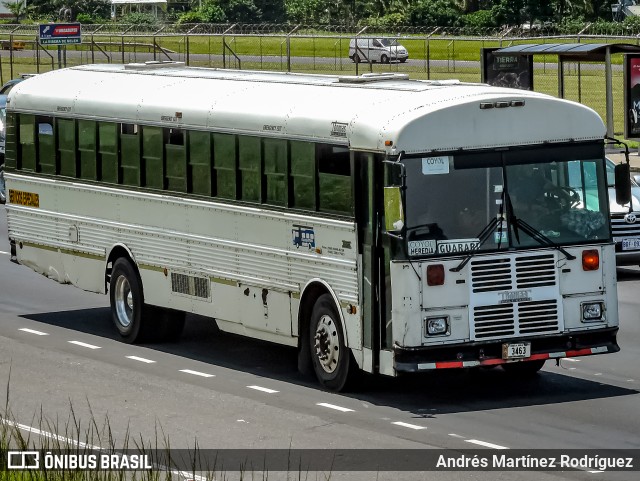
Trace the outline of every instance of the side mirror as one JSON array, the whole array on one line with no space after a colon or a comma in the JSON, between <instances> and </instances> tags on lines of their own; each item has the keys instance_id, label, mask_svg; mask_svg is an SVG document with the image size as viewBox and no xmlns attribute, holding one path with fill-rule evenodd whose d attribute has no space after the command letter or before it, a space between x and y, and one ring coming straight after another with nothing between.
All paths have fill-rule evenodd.
<instances>
[{"instance_id":1,"label":"side mirror","mask_svg":"<svg viewBox=\"0 0 640 481\"><path fill-rule=\"evenodd\" d=\"M398 235L402 233L405 223L401 192L401 187L392 186L390 187L384 187L384 204L385 228L388 233L392 233Z\"/></svg>"},{"instance_id":2,"label":"side mirror","mask_svg":"<svg viewBox=\"0 0 640 481\"><path fill-rule=\"evenodd\" d=\"M628 163L624 163L615 165L614 173L615 183L616 203L623 205L631 202L631 189L630 168Z\"/></svg>"},{"instance_id":3,"label":"side mirror","mask_svg":"<svg viewBox=\"0 0 640 481\"><path fill-rule=\"evenodd\" d=\"M640 185L640 174L636 174L632 176L634 181L638 184Z\"/></svg>"}]
</instances>

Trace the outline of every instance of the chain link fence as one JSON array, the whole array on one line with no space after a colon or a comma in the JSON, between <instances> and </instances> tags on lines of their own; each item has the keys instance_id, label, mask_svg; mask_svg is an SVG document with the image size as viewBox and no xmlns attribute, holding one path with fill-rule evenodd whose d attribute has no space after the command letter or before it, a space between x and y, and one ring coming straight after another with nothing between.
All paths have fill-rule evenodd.
<instances>
[{"instance_id":1,"label":"chain link fence","mask_svg":"<svg viewBox=\"0 0 640 481\"><path fill-rule=\"evenodd\" d=\"M503 47L520 44L541 43L629 43L640 46L640 35L632 34L621 25L618 31L597 31L598 26L586 26L574 34L563 34L551 28L508 28L478 31L433 27L395 29L391 32L370 27L250 24L192 24L153 26L106 24L102 25L82 25L82 44L63 47L42 46L38 41L38 25L0 25L0 80L5 81L23 73L40 73L67 66L91 63L121 63L155 61L180 61L191 66L324 74L354 75L370 72L395 72L408 74L411 78L440 80L454 78L471 82L480 82L480 49L488 47ZM605 119L605 72L602 63L566 62L564 66L565 98L583 103L595 109ZM378 37L392 38L407 49L409 56L406 62L372 63L355 63L349 56L349 42L355 38L372 39ZM558 96L558 64L556 55L536 55L534 59L534 90ZM623 97L622 55L613 55L613 88L616 132L622 131Z\"/></svg>"}]
</instances>

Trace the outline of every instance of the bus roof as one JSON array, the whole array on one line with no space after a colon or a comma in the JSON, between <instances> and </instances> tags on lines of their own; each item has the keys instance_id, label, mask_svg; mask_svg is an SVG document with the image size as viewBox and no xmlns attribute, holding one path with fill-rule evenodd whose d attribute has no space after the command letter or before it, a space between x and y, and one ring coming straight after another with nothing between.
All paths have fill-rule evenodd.
<instances>
[{"instance_id":1,"label":"bus roof","mask_svg":"<svg viewBox=\"0 0 640 481\"><path fill-rule=\"evenodd\" d=\"M599 114L584 105L533 92L455 81L431 81L411 80L403 74L369 74L358 77L348 76L300 74L187 67L180 63L156 63L113 65L87 65L52 71L21 82L10 93L9 110L43 115L72 116L89 119L158 125L168 127L218 131L343 144L355 149L393 153L441 152L462 149L472 149L571 141L603 139L606 130Z\"/></svg>"}]
</instances>

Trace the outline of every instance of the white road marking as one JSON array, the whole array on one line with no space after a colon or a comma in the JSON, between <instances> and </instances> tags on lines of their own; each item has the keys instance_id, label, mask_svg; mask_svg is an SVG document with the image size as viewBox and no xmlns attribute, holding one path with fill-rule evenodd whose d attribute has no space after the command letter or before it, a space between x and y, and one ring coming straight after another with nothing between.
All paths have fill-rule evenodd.
<instances>
[{"instance_id":1,"label":"white road marking","mask_svg":"<svg viewBox=\"0 0 640 481\"><path fill-rule=\"evenodd\" d=\"M343 412L352 412L355 410L347 408L327 403L317 403L317 405L336 410Z\"/></svg>"},{"instance_id":2,"label":"white road marking","mask_svg":"<svg viewBox=\"0 0 640 481\"><path fill-rule=\"evenodd\" d=\"M606 472L604 471L598 470L595 470L591 471L587 471L590 473L594 474Z\"/></svg>"},{"instance_id":3,"label":"white road marking","mask_svg":"<svg viewBox=\"0 0 640 481\"><path fill-rule=\"evenodd\" d=\"M6 255L10 255L10 254L9 252L1 251L0 250L0 254Z\"/></svg>"},{"instance_id":4,"label":"white road marking","mask_svg":"<svg viewBox=\"0 0 640 481\"><path fill-rule=\"evenodd\" d=\"M570 358L562 358L562 360L572 362L580 362L580 359Z\"/></svg>"},{"instance_id":5,"label":"white road marking","mask_svg":"<svg viewBox=\"0 0 640 481\"><path fill-rule=\"evenodd\" d=\"M276 393L280 392L279 391L263 387L255 385L251 385L253 386L247 386L247 388L256 390L271 394Z\"/></svg>"},{"instance_id":6,"label":"white road marking","mask_svg":"<svg viewBox=\"0 0 640 481\"><path fill-rule=\"evenodd\" d=\"M412 424L401 422L392 422L392 424L400 426L405 427L416 430L419 430L426 429L426 427Z\"/></svg>"},{"instance_id":7,"label":"white road marking","mask_svg":"<svg viewBox=\"0 0 640 481\"><path fill-rule=\"evenodd\" d=\"M94 450L101 450L102 448L98 446L88 444L58 435L45 431L41 430L37 428L22 424L6 420L1 421L7 425L25 431L42 436L46 438L52 439L83 448L88 448Z\"/></svg>"},{"instance_id":8,"label":"white road marking","mask_svg":"<svg viewBox=\"0 0 640 481\"><path fill-rule=\"evenodd\" d=\"M452 437L463 439L464 439L464 436L459 435L454 433L449 433L448 435Z\"/></svg>"},{"instance_id":9,"label":"white road marking","mask_svg":"<svg viewBox=\"0 0 640 481\"><path fill-rule=\"evenodd\" d=\"M145 363L155 363L156 361L140 357L136 356L126 356L126 358L137 361Z\"/></svg>"},{"instance_id":10,"label":"white road marking","mask_svg":"<svg viewBox=\"0 0 640 481\"><path fill-rule=\"evenodd\" d=\"M79 341L68 341L69 343L77 345L83 347L91 349L100 349L101 347Z\"/></svg>"},{"instance_id":11,"label":"white road marking","mask_svg":"<svg viewBox=\"0 0 640 481\"><path fill-rule=\"evenodd\" d=\"M491 443L479 440L471 439L469 439L464 441L474 444L475 444L489 448L504 450L504 449L508 449L510 448Z\"/></svg>"},{"instance_id":12,"label":"white road marking","mask_svg":"<svg viewBox=\"0 0 640 481\"><path fill-rule=\"evenodd\" d=\"M183 373L191 374L197 376L208 378L215 377L215 375L201 372L185 369L184 370L180 370L180 372L185 372Z\"/></svg>"},{"instance_id":13,"label":"white road marking","mask_svg":"<svg viewBox=\"0 0 640 481\"><path fill-rule=\"evenodd\" d=\"M601 373L596 373L593 375L597 376L601 376L603 374Z\"/></svg>"},{"instance_id":14,"label":"white road marking","mask_svg":"<svg viewBox=\"0 0 640 481\"><path fill-rule=\"evenodd\" d=\"M45 336L50 334L44 332L31 329L27 328L21 328L18 330L25 332L41 336Z\"/></svg>"}]
</instances>

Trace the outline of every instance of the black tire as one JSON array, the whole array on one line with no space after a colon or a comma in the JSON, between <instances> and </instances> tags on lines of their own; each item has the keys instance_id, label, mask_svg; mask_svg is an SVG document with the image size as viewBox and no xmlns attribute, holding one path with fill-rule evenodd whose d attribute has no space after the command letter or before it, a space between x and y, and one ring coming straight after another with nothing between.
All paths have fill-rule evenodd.
<instances>
[{"instance_id":1,"label":"black tire","mask_svg":"<svg viewBox=\"0 0 640 481\"><path fill-rule=\"evenodd\" d=\"M408 60L405 58L398 60L401 62L399 63L404 63Z\"/></svg>"},{"instance_id":2,"label":"black tire","mask_svg":"<svg viewBox=\"0 0 640 481\"><path fill-rule=\"evenodd\" d=\"M380 58L380 63L386 64L389 63L389 57L387 55L383 54Z\"/></svg>"},{"instance_id":3,"label":"black tire","mask_svg":"<svg viewBox=\"0 0 640 481\"><path fill-rule=\"evenodd\" d=\"M113 322L124 341L128 343L140 342L148 338L150 321L145 314L142 284L137 272L128 259L119 257L113 264L110 281L110 302Z\"/></svg>"},{"instance_id":4,"label":"black tire","mask_svg":"<svg viewBox=\"0 0 640 481\"><path fill-rule=\"evenodd\" d=\"M524 361L512 363L506 363L501 365L504 371L511 375L522 377L531 377L537 374L541 370L545 363L545 360L536 360L532 361Z\"/></svg>"},{"instance_id":5,"label":"black tire","mask_svg":"<svg viewBox=\"0 0 640 481\"><path fill-rule=\"evenodd\" d=\"M353 59L354 63L360 63L360 58L358 54L354 54Z\"/></svg>"},{"instance_id":6,"label":"black tire","mask_svg":"<svg viewBox=\"0 0 640 481\"><path fill-rule=\"evenodd\" d=\"M334 301L329 294L324 294L318 298L313 308L310 325L309 338L310 351L313 368L319 381L325 388L335 391L343 391L355 372L355 365L350 352L346 347L344 335Z\"/></svg>"}]
</instances>

